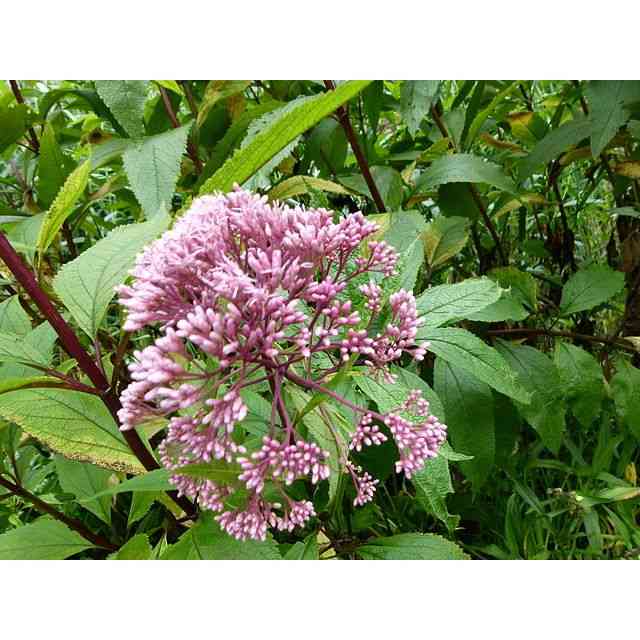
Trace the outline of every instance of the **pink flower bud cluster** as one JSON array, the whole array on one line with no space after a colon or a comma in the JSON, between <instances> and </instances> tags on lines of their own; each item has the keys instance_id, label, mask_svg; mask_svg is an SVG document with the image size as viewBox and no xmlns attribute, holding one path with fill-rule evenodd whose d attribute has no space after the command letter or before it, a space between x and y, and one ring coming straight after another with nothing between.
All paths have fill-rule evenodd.
<instances>
[{"instance_id":1,"label":"pink flower bud cluster","mask_svg":"<svg viewBox=\"0 0 640 640\"><path fill-rule=\"evenodd\" d=\"M137 258L132 283L118 288L120 300L128 313L124 329L130 332L151 325L161 332L153 344L137 352L129 368L132 382L122 394L121 429L131 429L146 422L168 417L167 435L158 452L178 491L217 515L220 527L239 539L264 539L269 527L288 532L315 516L311 502L291 500L285 489L298 479L316 484L329 476L328 453L300 436L284 402L285 384L297 384L309 390L316 389L352 357L361 357L368 366L389 378L388 364L406 352L419 361L428 345L416 343L418 322L414 295L401 289L386 300L375 279L392 275L398 258L394 249L384 242L370 239L379 228L358 212L335 220L333 212L267 202L266 198L238 189L229 194L199 198L176 224ZM427 456L434 455L446 431L435 419L422 412L423 423L414 425L395 413L384 416L366 412L344 450L382 444L387 438L373 421L387 424L402 453L398 468L410 475ZM268 382L273 406L269 435L256 445L239 426L249 413L242 391L259 381ZM356 483L358 506L372 499L377 481L345 460L341 461ZM231 480L223 483L193 476L193 472L182 468L193 463L225 465ZM358 288L367 297L364 318L346 297L348 287L368 277L370 281ZM371 333L372 318L389 306L388 324L376 336ZM312 375L311 361L321 357L333 365ZM236 492L247 496L243 508L228 506ZM412 398L411 406L424 411L419 398Z\"/></svg>"}]
</instances>

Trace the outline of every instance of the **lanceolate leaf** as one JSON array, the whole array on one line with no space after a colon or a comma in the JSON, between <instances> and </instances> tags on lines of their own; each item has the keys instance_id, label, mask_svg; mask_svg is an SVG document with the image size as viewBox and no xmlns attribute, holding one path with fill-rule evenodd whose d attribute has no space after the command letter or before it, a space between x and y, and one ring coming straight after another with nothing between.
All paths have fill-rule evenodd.
<instances>
[{"instance_id":1,"label":"lanceolate leaf","mask_svg":"<svg viewBox=\"0 0 640 640\"><path fill-rule=\"evenodd\" d=\"M440 82L437 80L419 80L413 81L407 80L402 83L400 103L400 111L411 135L414 136L418 130L422 120L426 117L430 110L431 106L436 99Z\"/></svg>"},{"instance_id":2,"label":"lanceolate leaf","mask_svg":"<svg viewBox=\"0 0 640 640\"><path fill-rule=\"evenodd\" d=\"M40 158L38 166L38 179L37 188L40 201L47 207L53 202L57 194L64 184L69 174L68 165L68 161L64 156L56 138L55 130L51 123L47 122L40 140Z\"/></svg>"},{"instance_id":3,"label":"lanceolate leaf","mask_svg":"<svg viewBox=\"0 0 640 640\"><path fill-rule=\"evenodd\" d=\"M185 126L146 138L125 150L123 158L126 172L132 188L148 219L160 214L164 210L170 210L172 197L174 192L180 169L181 158L185 150L191 124Z\"/></svg>"},{"instance_id":4,"label":"lanceolate leaf","mask_svg":"<svg viewBox=\"0 0 640 640\"><path fill-rule=\"evenodd\" d=\"M94 546L76 532L68 528L65 524L47 517L41 517L33 522L0 535L0 560L62 560Z\"/></svg>"},{"instance_id":5,"label":"lanceolate leaf","mask_svg":"<svg viewBox=\"0 0 640 640\"><path fill-rule=\"evenodd\" d=\"M169 221L167 214L157 216L148 222L119 227L74 260L66 264L58 273L53 282L54 290L79 325L90 337L94 338L107 310L109 304L115 294L114 287L124 282L137 254L151 241L167 228Z\"/></svg>"},{"instance_id":6,"label":"lanceolate leaf","mask_svg":"<svg viewBox=\"0 0 640 640\"><path fill-rule=\"evenodd\" d=\"M146 98L146 82L137 80L105 80L95 82L97 93L113 115L131 137L137 138L143 136L143 127L144 105Z\"/></svg>"},{"instance_id":7,"label":"lanceolate leaf","mask_svg":"<svg viewBox=\"0 0 640 640\"><path fill-rule=\"evenodd\" d=\"M364 559L375 560L458 560L469 559L458 545L440 536L434 534L406 533L384 538L376 538L359 547L356 553Z\"/></svg>"},{"instance_id":8,"label":"lanceolate leaf","mask_svg":"<svg viewBox=\"0 0 640 640\"><path fill-rule=\"evenodd\" d=\"M437 357L435 366L434 383L437 392L445 406L449 439L457 451L473 456L472 460L459 463L463 471L477 489L486 481L494 463L495 453L495 430L492 392L488 385L456 365Z\"/></svg>"},{"instance_id":9,"label":"lanceolate leaf","mask_svg":"<svg viewBox=\"0 0 640 640\"><path fill-rule=\"evenodd\" d=\"M337 183L310 176L294 176L283 181L272 188L267 194L270 201L283 200L299 195L313 192L314 191L322 191L330 193L346 195L352 193L347 188Z\"/></svg>"},{"instance_id":10,"label":"lanceolate leaf","mask_svg":"<svg viewBox=\"0 0 640 640\"><path fill-rule=\"evenodd\" d=\"M618 271L614 271L610 267L602 265L593 265L576 273L568 280L563 289L560 310L563 316L589 309L608 300L622 290L624 286L624 274Z\"/></svg>"},{"instance_id":11,"label":"lanceolate leaf","mask_svg":"<svg viewBox=\"0 0 640 640\"><path fill-rule=\"evenodd\" d=\"M517 379L514 371L496 349L490 347L481 340L464 329L454 328L436 328L424 327L418 330L418 340L428 340L430 344L429 349L445 360L461 368L498 391L521 402L527 403L531 400L530 395L526 389Z\"/></svg>"},{"instance_id":12,"label":"lanceolate leaf","mask_svg":"<svg viewBox=\"0 0 640 640\"><path fill-rule=\"evenodd\" d=\"M598 157L622 125L627 121L629 113L625 111L623 103L626 94L625 87L626 82L622 80L596 80L588 83L586 93L590 108L590 118L592 126L591 139L591 149L594 157Z\"/></svg>"},{"instance_id":13,"label":"lanceolate leaf","mask_svg":"<svg viewBox=\"0 0 640 640\"><path fill-rule=\"evenodd\" d=\"M467 243L469 235L468 227L469 223L468 218L458 217L445 217L441 216L429 223L422 233L425 255L428 264L433 268L441 265L461 251Z\"/></svg>"},{"instance_id":14,"label":"lanceolate leaf","mask_svg":"<svg viewBox=\"0 0 640 640\"><path fill-rule=\"evenodd\" d=\"M457 284L449 285L441 285L428 289L416 299L416 306L424 326L431 327L439 327L449 322L467 318L497 301L501 295L501 289L495 282L487 278L480 278L476 279L469 279Z\"/></svg>"},{"instance_id":15,"label":"lanceolate leaf","mask_svg":"<svg viewBox=\"0 0 640 640\"><path fill-rule=\"evenodd\" d=\"M67 390L45 388L47 389L24 389L0 395L0 416L6 420L16 423L27 433L68 458L90 462L112 469L134 473L139 473L143 470L141 465L131 452L112 417L98 396Z\"/></svg>"},{"instance_id":16,"label":"lanceolate leaf","mask_svg":"<svg viewBox=\"0 0 640 640\"><path fill-rule=\"evenodd\" d=\"M511 179L507 177L499 166L491 162L485 161L482 157L469 154L454 154L440 157L434 161L428 169L423 172L416 184L416 188L422 191L428 191L442 184L459 182L484 183L494 186L499 189L513 193L517 192L515 185Z\"/></svg>"},{"instance_id":17,"label":"lanceolate leaf","mask_svg":"<svg viewBox=\"0 0 640 640\"><path fill-rule=\"evenodd\" d=\"M261 167L299 135L307 130L360 92L368 85L370 81L349 81L341 84L333 91L318 95L302 102L273 122L256 136L253 141L227 161L212 177L203 184L200 190L201 194L217 191L228 191L235 183L242 184Z\"/></svg>"},{"instance_id":18,"label":"lanceolate leaf","mask_svg":"<svg viewBox=\"0 0 640 640\"><path fill-rule=\"evenodd\" d=\"M68 177L55 199L48 212L40 229L37 245L39 252L45 252L53 241L66 219L72 214L76 203L86 188L91 168L90 160L87 160L76 168Z\"/></svg>"}]
</instances>

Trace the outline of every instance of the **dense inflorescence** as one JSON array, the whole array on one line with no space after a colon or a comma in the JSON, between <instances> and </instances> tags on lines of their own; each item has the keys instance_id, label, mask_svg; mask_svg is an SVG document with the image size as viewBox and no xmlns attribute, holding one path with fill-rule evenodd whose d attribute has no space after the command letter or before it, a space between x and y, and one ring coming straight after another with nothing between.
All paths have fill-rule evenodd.
<instances>
[{"instance_id":1,"label":"dense inflorescence","mask_svg":"<svg viewBox=\"0 0 640 640\"><path fill-rule=\"evenodd\" d=\"M158 452L178 491L218 514L219 526L238 539L264 539L269 527L285 531L302 526L315 514L312 502L289 498L286 487L303 478L315 484L329 477L329 453L299 435L285 403L286 384L317 392L346 363L359 359L371 373L393 381L387 365L405 353L421 361L429 344L415 342L419 323L414 296L403 289L385 298L376 278L393 275L398 256L392 246L372 238L379 227L357 212L335 220L331 211L285 206L238 189L227 195L200 197L173 227L138 256L131 285L119 287L120 301L127 309L126 331L134 331L152 324L162 333L153 345L136 352L130 370L132 382L122 395L119 416L123 430L168 416L167 434ZM343 442L329 420L325 424L339 444L341 467L352 476L356 492L355 506L372 500L378 481L347 459L351 451L382 444L388 438L380 428L384 423L401 453L396 468L410 477L435 455L446 436L446 427L430 414L428 404L416 391L393 413L382 415L360 408L331 391L333 398L362 414L349 442ZM262 440L247 438L239 426L249 412L242 391L256 384L268 385L272 409L271 422ZM224 466L224 478L198 475L193 464L215 461ZM374 332L374 319L388 306L388 320L383 328ZM362 312L353 307L353 291L366 297Z\"/></svg>"}]
</instances>

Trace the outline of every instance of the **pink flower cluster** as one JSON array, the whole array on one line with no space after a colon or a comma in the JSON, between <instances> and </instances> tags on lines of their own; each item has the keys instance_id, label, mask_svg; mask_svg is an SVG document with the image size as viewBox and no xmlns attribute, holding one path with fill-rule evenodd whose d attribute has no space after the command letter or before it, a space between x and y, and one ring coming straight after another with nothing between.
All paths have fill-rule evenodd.
<instances>
[{"instance_id":1,"label":"pink flower cluster","mask_svg":"<svg viewBox=\"0 0 640 640\"><path fill-rule=\"evenodd\" d=\"M137 258L131 285L118 287L119 298L127 311L126 330L133 331L154 324L161 333L153 344L137 352L129 368L132 382L122 394L119 416L123 430L168 417L167 435L158 452L163 465L173 472L172 480L179 492L196 501L201 507L217 512L219 526L238 539L265 539L269 526L286 532L303 525L315 514L311 502L291 500L285 489L298 479L317 483L329 477L329 453L301 437L285 403L285 385L297 385L314 392L347 362L361 357L364 364L391 380L387 365L405 353L422 360L427 344L416 344L418 321L414 296L403 289L386 298L377 280L393 274L398 256L391 246L371 238L379 227L357 212L335 220L332 211L286 206L238 189L229 194L199 198L176 224ZM363 414L345 451L383 443L387 438L379 426L386 423L402 454L397 468L410 475L435 454L447 431L428 411L428 405L413 393L398 411L384 416L355 407ZM268 384L272 406L271 422L261 443L251 439L238 427L248 414L242 390L259 383ZM357 492L356 505L372 500L377 482L345 457L339 461L352 476ZM198 477L194 463L207 463L226 470L227 481ZM372 320L388 303L391 319L381 331L371 332ZM367 297L363 312L354 309L348 293L356 287ZM421 420L417 425L399 414L411 410ZM243 507L231 506L233 496L244 496ZM311 367L321 355L325 368Z\"/></svg>"}]
</instances>

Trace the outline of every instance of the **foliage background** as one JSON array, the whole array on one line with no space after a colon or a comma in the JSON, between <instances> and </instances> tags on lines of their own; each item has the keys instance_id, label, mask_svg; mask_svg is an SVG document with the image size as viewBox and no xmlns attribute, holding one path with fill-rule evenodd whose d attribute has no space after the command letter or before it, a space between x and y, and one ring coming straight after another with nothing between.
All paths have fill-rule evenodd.
<instances>
[{"instance_id":1,"label":"foliage background","mask_svg":"<svg viewBox=\"0 0 640 640\"><path fill-rule=\"evenodd\" d=\"M112 302L113 286L123 281L136 253L198 194L229 189L236 182L269 196L377 216L385 237L403 253L402 285L415 288L433 353L423 366L402 373L408 385L421 384L449 425L452 448L410 483L379 467L393 459L390 453L370 463L385 483L376 503L353 512L347 498L325 526L300 538L243 545L220 535L210 517L185 530L180 511L163 492L169 487L159 471L139 475L143 470L99 396L56 386L88 383L76 361L64 353L49 323L5 268L0 313L0 401L3 492L0 497L0 557L106 557L108 550L69 527L73 522L108 544L115 557L156 558L319 557L370 558L462 556L482 558L629 558L638 556L638 439L640 435L640 375L638 368L640 277L639 191L640 83L616 81L385 81L340 83L335 91L316 81L162 81L26 82L0 87L0 226L15 249L29 262L40 283L99 363L114 392L126 382L123 364L148 337L138 335L131 346L122 333L120 311ZM386 389L363 386L355 391L383 410Z\"/></svg>"}]
</instances>

